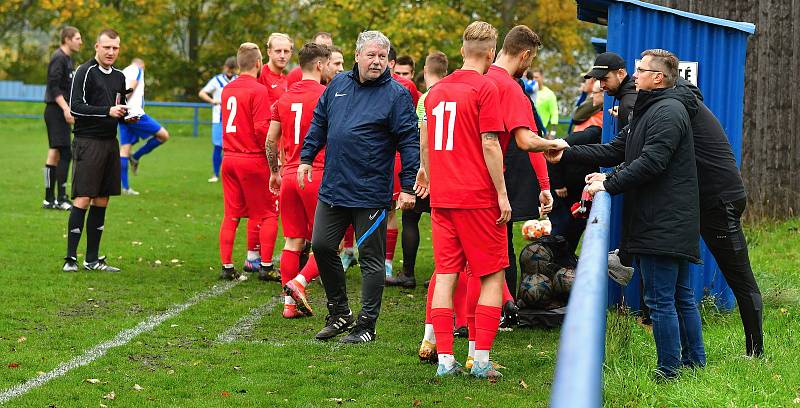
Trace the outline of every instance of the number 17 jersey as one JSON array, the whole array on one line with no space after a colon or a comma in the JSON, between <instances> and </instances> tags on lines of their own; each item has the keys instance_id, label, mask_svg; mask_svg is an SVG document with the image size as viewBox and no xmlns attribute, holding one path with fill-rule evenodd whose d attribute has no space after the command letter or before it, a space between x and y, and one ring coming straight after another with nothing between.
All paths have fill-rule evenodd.
<instances>
[{"instance_id":1,"label":"number 17 jersey","mask_svg":"<svg viewBox=\"0 0 800 408\"><path fill-rule=\"evenodd\" d=\"M430 198L432 208L448 208L473 209L498 207L497 194L484 159L481 134L490 132L498 133L504 130L499 108L499 95L496 85L489 79L474 70L456 70L432 87L425 99L425 120L427 125L429 162Z\"/></svg>"},{"instance_id":2,"label":"number 17 jersey","mask_svg":"<svg viewBox=\"0 0 800 408\"><path fill-rule=\"evenodd\" d=\"M325 90L325 86L316 81L307 79L294 83L287 92L283 94L273 106L271 120L281 122L281 149L283 164L282 175L296 173L300 163L300 155L305 137L309 129L313 114L320 97ZM314 169L321 169L324 164L324 151L321 151L316 157L313 163Z\"/></svg>"}]
</instances>

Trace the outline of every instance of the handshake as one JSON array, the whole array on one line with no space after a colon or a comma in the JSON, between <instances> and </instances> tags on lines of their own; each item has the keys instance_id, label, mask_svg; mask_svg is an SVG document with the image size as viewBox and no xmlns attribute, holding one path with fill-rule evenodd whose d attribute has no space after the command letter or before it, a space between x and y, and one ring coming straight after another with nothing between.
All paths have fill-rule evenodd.
<instances>
[{"instance_id":1,"label":"handshake","mask_svg":"<svg viewBox=\"0 0 800 408\"><path fill-rule=\"evenodd\" d=\"M543 152L545 158L549 163L554 164L559 162L562 156L564 150L570 147L566 140L562 139L556 139L548 141L552 144Z\"/></svg>"}]
</instances>

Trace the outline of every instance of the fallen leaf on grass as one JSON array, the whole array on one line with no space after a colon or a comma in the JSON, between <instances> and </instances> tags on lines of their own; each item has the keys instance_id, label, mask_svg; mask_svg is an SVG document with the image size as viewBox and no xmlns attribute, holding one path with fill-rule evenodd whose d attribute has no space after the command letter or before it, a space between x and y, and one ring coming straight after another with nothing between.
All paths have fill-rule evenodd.
<instances>
[{"instance_id":1,"label":"fallen leaf on grass","mask_svg":"<svg viewBox=\"0 0 800 408\"><path fill-rule=\"evenodd\" d=\"M16 362L13 362L8 364L8 368L19 368L20 364Z\"/></svg>"},{"instance_id":2,"label":"fallen leaf on grass","mask_svg":"<svg viewBox=\"0 0 800 408\"><path fill-rule=\"evenodd\" d=\"M344 401L343 400L342 398L328 398L328 401L337 402L335 403L340 404Z\"/></svg>"},{"instance_id":3,"label":"fallen leaf on grass","mask_svg":"<svg viewBox=\"0 0 800 408\"><path fill-rule=\"evenodd\" d=\"M108 406L104 404L101 403L100 406L100 408L108 408Z\"/></svg>"},{"instance_id":4,"label":"fallen leaf on grass","mask_svg":"<svg viewBox=\"0 0 800 408\"><path fill-rule=\"evenodd\" d=\"M520 379L519 381L519 385L524 389L528 389L528 386L523 379Z\"/></svg>"},{"instance_id":5,"label":"fallen leaf on grass","mask_svg":"<svg viewBox=\"0 0 800 408\"><path fill-rule=\"evenodd\" d=\"M178 324L171 324L170 327L173 328L178 327Z\"/></svg>"},{"instance_id":6,"label":"fallen leaf on grass","mask_svg":"<svg viewBox=\"0 0 800 408\"><path fill-rule=\"evenodd\" d=\"M795 404L800 404L800 397L798 397L794 399L793 402Z\"/></svg>"},{"instance_id":7,"label":"fallen leaf on grass","mask_svg":"<svg viewBox=\"0 0 800 408\"><path fill-rule=\"evenodd\" d=\"M113 391L112 391L104 396L103 395L103 399L110 400L115 400L116 396L115 392Z\"/></svg>"},{"instance_id":8,"label":"fallen leaf on grass","mask_svg":"<svg viewBox=\"0 0 800 408\"><path fill-rule=\"evenodd\" d=\"M222 397L228 397L230 396L230 392L226 391L223 391L221 394Z\"/></svg>"},{"instance_id":9,"label":"fallen leaf on grass","mask_svg":"<svg viewBox=\"0 0 800 408\"><path fill-rule=\"evenodd\" d=\"M171 261L169 262L174 263L178 263L181 261L178 259L171 259Z\"/></svg>"},{"instance_id":10,"label":"fallen leaf on grass","mask_svg":"<svg viewBox=\"0 0 800 408\"><path fill-rule=\"evenodd\" d=\"M36 374L37 376L41 376L46 375L46 372L42 371L37 371Z\"/></svg>"},{"instance_id":11,"label":"fallen leaf on grass","mask_svg":"<svg viewBox=\"0 0 800 408\"><path fill-rule=\"evenodd\" d=\"M156 265L160 265L163 263L159 260L155 260L154 263Z\"/></svg>"},{"instance_id":12,"label":"fallen leaf on grass","mask_svg":"<svg viewBox=\"0 0 800 408\"><path fill-rule=\"evenodd\" d=\"M24 336L20 336L17 340L19 344L20 343L24 342L28 339Z\"/></svg>"},{"instance_id":13,"label":"fallen leaf on grass","mask_svg":"<svg viewBox=\"0 0 800 408\"><path fill-rule=\"evenodd\" d=\"M234 366L233 369L239 371L237 370L241 370L241 367L239 366Z\"/></svg>"},{"instance_id":14,"label":"fallen leaf on grass","mask_svg":"<svg viewBox=\"0 0 800 408\"><path fill-rule=\"evenodd\" d=\"M84 381L91 384L99 384L101 381L99 379L93 378L88 378L90 379L85 379Z\"/></svg>"},{"instance_id":15,"label":"fallen leaf on grass","mask_svg":"<svg viewBox=\"0 0 800 408\"><path fill-rule=\"evenodd\" d=\"M421 406L421 400L415 400L417 399L413 400L412 407L417 407Z\"/></svg>"},{"instance_id":16,"label":"fallen leaf on grass","mask_svg":"<svg viewBox=\"0 0 800 408\"><path fill-rule=\"evenodd\" d=\"M143 386L142 388L139 384L134 384L133 389L136 391L141 391L143 390Z\"/></svg>"},{"instance_id":17,"label":"fallen leaf on grass","mask_svg":"<svg viewBox=\"0 0 800 408\"><path fill-rule=\"evenodd\" d=\"M527 347L529 349L533 348L532 344L528 344Z\"/></svg>"}]
</instances>

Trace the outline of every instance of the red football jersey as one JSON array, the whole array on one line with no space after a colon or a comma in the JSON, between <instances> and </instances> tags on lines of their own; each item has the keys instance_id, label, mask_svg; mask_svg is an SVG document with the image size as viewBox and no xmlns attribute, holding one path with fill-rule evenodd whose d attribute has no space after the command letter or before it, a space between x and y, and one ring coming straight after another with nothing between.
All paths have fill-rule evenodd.
<instances>
[{"instance_id":1,"label":"red football jersey","mask_svg":"<svg viewBox=\"0 0 800 408\"><path fill-rule=\"evenodd\" d=\"M530 100L516 80L504 69L493 64L485 75L494 82L498 89L501 103L500 110L505 130L500 134L501 147L505 153L511 138L511 132L517 128L524 127L536 133L537 129ZM550 186L546 163L543 154L539 152L530 152L529 157L535 172L541 188L549 190Z\"/></svg>"},{"instance_id":2,"label":"red football jersey","mask_svg":"<svg viewBox=\"0 0 800 408\"><path fill-rule=\"evenodd\" d=\"M281 122L281 145L283 165L282 175L296 173L300 163L300 154L305 136L309 130L314 110L320 97L326 88L315 80L301 80L293 85L278 101L272 108L271 120ZM324 149L317 154L313 166L320 169L324 166Z\"/></svg>"},{"instance_id":3,"label":"red football jersey","mask_svg":"<svg viewBox=\"0 0 800 408\"><path fill-rule=\"evenodd\" d=\"M302 80L302 71L300 66L298 66L293 69L286 75L287 87L291 88L293 84L298 82Z\"/></svg>"},{"instance_id":4,"label":"red football jersey","mask_svg":"<svg viewBox=\"0 0 800 408\"><path fill-rule=\"evenodd\" d=\"M430 187L431 207L473 209L496 207L498 205L496 192L484 159L481 134L489 132L501 133L504 129L499 108L500 102L497 88L490 79L473 70L457 70L436 84L430 91L424 100L428 137L428 148L430 171Z\"/></svg>"},{"instance_id":5,"label":"red football jersey","mask_svg":"<svg viewBox=\"0 0 800 408\"><path fill-rule=\"evenodd\" d=\"M412 98L413 106L416 108L418 102L421 94L417 88L413 81L407 79L396 74L392 73L392 77L407 89L408 89L410 93Z\"/></svg>"},{"instance_id":6,"label":"red football jersey","mask_svg":"<svg viewBox=\"0 0 800 408\"><path fill-rule=\"evenodd\" d=\"M288 87L286 76L282 73L276 74L270 70L268 64L264 64L262 68L261 72L258 78L258 82L264 85L268 91L268 107L270 107L287 91Z\"/></svg>"},{"instance_id":7,"label":"red football jersey","mask_svg":"<svg viewBox=\"0 0 800 408\"><path fill-rule=\"evenodd\" d=\"M500 140L506 142L501 144L504 154L510 139L510 135L513 130L520 127L524 127L531 130L535 133L537 130L533 113L529 99L520 86L506 70L496 65L491 65L485 77L490 78L497 87L501 105L499 110L502 120L504 126L504 130L501 134Z\"/></svg>"},{"instance_id":8,"label":"red football jersey","mask_svg":"<svg viewBox=\"0 0 800 408\"><path fill-rule=\"evenodd\" d=\"M224 87L221 100L222 116L222 124L224 133L223 142L223 151L231 153L241 153L266 155L264 146L270 121L270 106L267 100L267 90L262 84L258 83L254 77L247 75L241 75Z\"/></svg>"}]
</instances>

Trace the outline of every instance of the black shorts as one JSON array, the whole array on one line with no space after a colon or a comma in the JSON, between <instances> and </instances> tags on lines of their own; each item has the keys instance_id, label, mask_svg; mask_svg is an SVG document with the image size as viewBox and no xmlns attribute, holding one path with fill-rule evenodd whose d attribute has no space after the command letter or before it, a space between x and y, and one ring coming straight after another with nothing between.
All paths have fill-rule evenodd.
<instances>
[{"instance_id":1,"label":"black shorts","mask_svg":"<svg viewBox=\"0 0 800 408\"><path fill-rule=\"evenodd\" d=\"M104 197L120 195L121 191L119 145L116 137L107 139L96 139L76 137L73 142L73 175L71 192L72 198L79 197Z\"/></svg>"},{"instance_id":2,"label":"black shorts","mask_svg":"<svg viewBox=\"0 0 800 408\"><path fill-rule=\"evenodd\" d=\"M71 130L70 126L66 121L62 110L56 103L47 103L44 112L44 117L48 135L49 147L54 149L68 147L70 146L70 136Z\"/></svg>"}]
</instances>

